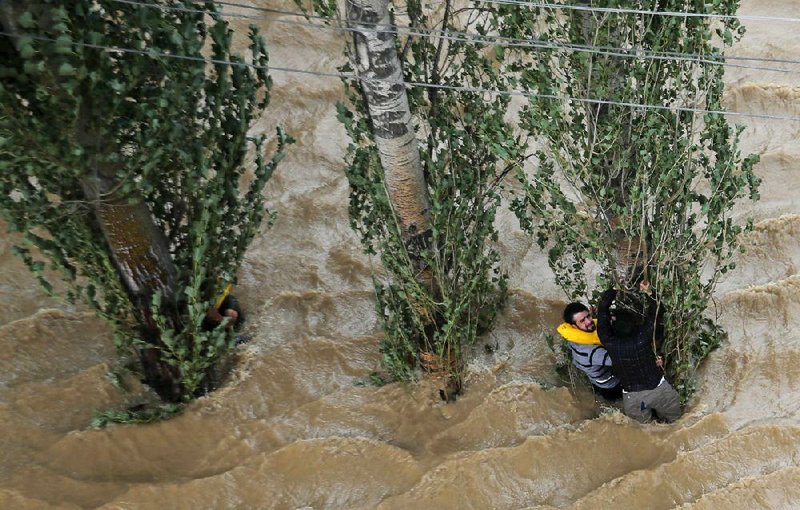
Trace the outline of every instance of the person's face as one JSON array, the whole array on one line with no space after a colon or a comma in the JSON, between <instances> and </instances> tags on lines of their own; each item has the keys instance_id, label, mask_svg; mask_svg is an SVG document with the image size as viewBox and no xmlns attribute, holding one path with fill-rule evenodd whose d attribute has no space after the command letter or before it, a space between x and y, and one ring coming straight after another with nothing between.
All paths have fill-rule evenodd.
<instances>
[{"instance_id":1,"label":"person's face","mask_svg":"<svg viewBox=\"0 0 800 510\"><path fill-rule=\"evenodd\" d=\"M592 319L591 313L588 311L582 311L573 315L574 326L582 331L589 332L593 332L595 329L595 325Z\"/></svg>"}]
</instances>

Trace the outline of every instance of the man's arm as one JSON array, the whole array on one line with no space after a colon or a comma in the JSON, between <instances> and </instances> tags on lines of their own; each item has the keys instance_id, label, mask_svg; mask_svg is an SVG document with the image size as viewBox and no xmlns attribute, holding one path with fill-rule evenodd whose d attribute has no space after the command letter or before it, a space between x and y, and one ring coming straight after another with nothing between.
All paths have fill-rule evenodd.
<instances>
[{"instance_id":1,"label":"man's arm","mask_svg":"<svg viewBox=\"0 0 800 510\"><path fill-rule=\"evenodd\" d=\"M610 356L605 348L601 346L597 346L590 357L590 361L593 365L598 366L605 367L609 367L613 365L613 363Z\"/></svg>"},{"instance_id":2,"label":"man's arm","mask_svg":"<svg viewBox=\"0 0 800 510\"><path fill-rule=\"evenodd\" d=\"M607 289L601 296L600 302L598 307L597 326L598 335L602 343L605 343L612 336L610 307L617 293L615 289Z\"/></svg>"},{"instance_id":3,"label":"man's arm","mask_svg":"<svg viewBox=\"0 0 800 510\"><path fill-rule=\"evenodd\" d=\"M661 358L660 354L664 341L664 320L665 310L663 306L658 306L658 297L652 289L648 280L643 280L640 284L640 290L647 295L646 299L649 301L649 305L644 326L645 330L644 334L648 335L649 339L653 344L657 358Z\"/></svg>"}]
</instances>

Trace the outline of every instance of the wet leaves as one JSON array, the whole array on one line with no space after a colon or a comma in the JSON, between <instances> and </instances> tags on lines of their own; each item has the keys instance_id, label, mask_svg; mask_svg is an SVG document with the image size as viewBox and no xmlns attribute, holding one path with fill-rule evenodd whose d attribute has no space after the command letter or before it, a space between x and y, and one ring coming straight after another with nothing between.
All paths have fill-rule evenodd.
<instances>
[{"instance_id":1,"label":"wet leaves","mask_svg":"<svg viewBox=\"0 0 800 510\"><path fill-rule=\"evenodd\" d=\"M686 18L651 15L636 16L575 11L556 16L550 9L534 8L522 12L507 6L500 31L508 37L544 40L552 49L519 50L519 59L507 67L508 72L519 73L521 87L532 93L570 96L576 99L532 96L520 113L520 125L541 143L536 168L518 173L523 191L511 204L524 229L536 236L541 247L549 250L549 262L561 287L573 298L584 298L612 285L633 295L642 277L652 282L658 306L666 316L666 365L668 374L686 400L693 392L695 370L701 361L724 337L721 329L707 326L705 316L717 279L733 267L732 260L739 246L737 236L749 227L732 222L729 211L738 201L757 198L758 179L753 172L758 156L742 156L738 147L741 128L730 126L718 111L723 110L723 66L705 61L652 57L665 54L720 55L742 34L742 28L733 16L739 6L737 0L723 0L697 8L715 16ZM683 11L683 3L667 1L660 4L665 10ZM588 267L600 266L601 273L593 280ZM576 50L585 47L614 49L594 52ZM687 108L707 109L713 113L681 111ZM713 29L718 29L722 40L712 38ZM636 8L632 2L622 2L618 6Z\"/></svg>"},{"instance_id":2,"label":"wet leaves","mask_svg":"<svg viewBox=\"0 0 800 510\"><path fill-rule=\"evenodd\" d=\"M12 32L21 32L21 37L0 39L0 166L0 208L11 229L25 233L25 244L16 251L49 292L53 288L44 278L44 265L59 272L67 283L66 298L84 301L114 326L115 343L123 352L154 348L163 362L175 369L182 398L191 398L210 370L233 345L233 336L225 331L206 331L201 328L203 315L225 285L232 281L250 239L274 216L265 207L262 191L292 138L279 129L276 133L277 147L271 155L264 154L266 137L248 138L248 128L269 102L266 47L255 29L250 30L248 57L258 68L227 63L245 61L232 52L233 33L210 2L200 9L192 2L176 2L189 10L155 9L150 5L100 1L91 4L59 0L50 2L29 2L23 13L12 7ZM139 295L120 281L119 257L113 256L96 211L122 209L146 203L154 228L167 239L169 264L178 274L172 298L162 294ZM141 334L155 323L156 337ZM128 235L129 251L134 249L134 239ZM209 56L220 63L206 64Z\"/></svg>"}]
</instances>

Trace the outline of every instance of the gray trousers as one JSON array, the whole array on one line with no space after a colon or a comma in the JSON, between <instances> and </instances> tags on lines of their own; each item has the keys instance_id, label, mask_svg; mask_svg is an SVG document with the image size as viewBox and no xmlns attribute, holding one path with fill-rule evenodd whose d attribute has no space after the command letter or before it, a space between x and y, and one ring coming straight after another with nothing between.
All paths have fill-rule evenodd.
<instances>
[{"instance_id":1,"label":"gray trousers","mask_svg":"<svg viewBox=\"0 0 800 510\"><path fill-rule=\"evenodd\" d=\"M655 389L623 393L623 412L629 417L642 423L650 422L655 418L668 422L676 421L681 415L680 399L678 394L668 381L664 380Z\"/></svg>"}]
</instances>

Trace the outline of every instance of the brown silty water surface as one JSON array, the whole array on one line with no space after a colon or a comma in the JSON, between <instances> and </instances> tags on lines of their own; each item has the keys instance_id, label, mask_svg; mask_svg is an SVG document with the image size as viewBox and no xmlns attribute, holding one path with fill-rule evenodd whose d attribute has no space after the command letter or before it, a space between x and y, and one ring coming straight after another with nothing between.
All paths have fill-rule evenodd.
<instances>
[{"instance_id":1,"label":"brown silty water surface","mask_svg":"<svg viewBox=\"0 0 800 510\"><path fill-rule=\"evenodd\" d=\"M481 351L469 369L466 394L455 403L443 404L427 384L358 385L380 366L377 344L381 331L374 310L371 276L378 263L363 255L347 218L348 185L342 171L346 136L335 118L334 104L343 94L338 79L276 72L272 106L255 130L269 132L279 123L298 139L266 190L279 215L276 225L255 240L241 269L237 294L249 312L252 342L242 349L240 365L226 387L191 404L183 415L159 424L88 429L94 410L125 405L125 399L105 376L114 358L109 331L91 314L45 298L21 264L9 254L11 240L0 238L0 298L6 315L0 332L0 509L112 509L477 508L754 509L800 508L800 333L795 325L800 313L800 215L794 198L800 182L800 123L744 117L743 151L761 153L762 201L736 211L737 217L753 216L757 223L736 270L718 288L716 301L731 339L704 364L698 392L677 424L639 426L612 408L599 407L586 391L552 386L554 357L543 338L552 332L564 302L541 253L506 210L499 216L504 262L511 278L512 295L495 329L483 342L497 347L491 354ZM799 65L793 74L728 67L728 108L752 113L800 117ZM341 33L281 23L273 17L259 22L269 42L272 65L329 72L341 61ZM747 21L748 33L732 54L797 60L800 36L797 23ZM745 1L740 14L797 17L795 0ZM253 5L295 10L294 3L262 1Z\"/></svg>"}]
</instances>

